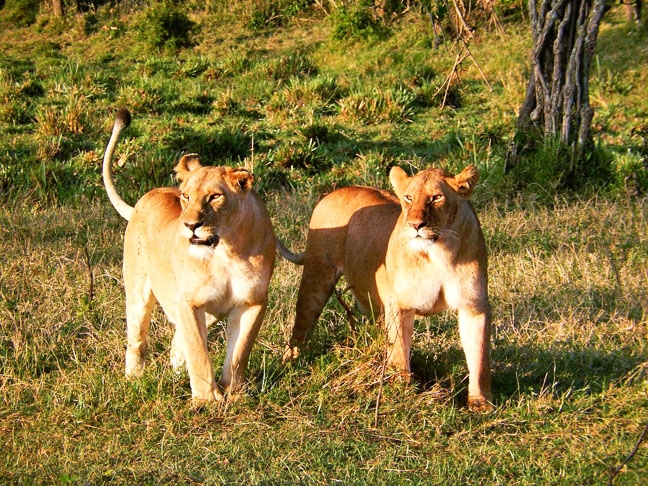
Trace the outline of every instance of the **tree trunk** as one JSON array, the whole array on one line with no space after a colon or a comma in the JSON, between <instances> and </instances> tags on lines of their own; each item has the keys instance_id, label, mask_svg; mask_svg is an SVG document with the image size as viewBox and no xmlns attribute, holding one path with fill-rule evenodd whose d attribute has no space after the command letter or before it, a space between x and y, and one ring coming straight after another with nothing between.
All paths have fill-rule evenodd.
<instances>
[{"instance_id":1,"label":"tree trunk","mask_svg":"<svg viewBox=\"0 0 648 486\"><path fill-rule=\"evenodd\" d=\"M593 142L590 131L593 111L589 103L588 78L604 6L604 0L528 0L532 28L533 44L531 73L525 100L520 110L517 125L518 132L527 133L536 129L546 138L557 139L572 152L572 172L576 169L574 163L582 157L584 149Z\"/></svg>"},{"instance_id":2,"label":"tree trunk","mask_svg":"<svg viewBox=\"0 0 648 486\"><path fill-rule=\"evenodd\" d=\"M635 22L639 26L641 21L641 16L642 0L623 0L624 8L627 22Z\"/></svg>"},{"instance_id":3,"label":"tree trunk","mask_svg":"<svg viewBox=\"0 0 648 486\"><path fill-rule=\"evenodd\" d=\"M64 1L62 0L52 0L52 4L53 14L56 17L63 17L64 13Z\"/></svg>"}]
</instances>

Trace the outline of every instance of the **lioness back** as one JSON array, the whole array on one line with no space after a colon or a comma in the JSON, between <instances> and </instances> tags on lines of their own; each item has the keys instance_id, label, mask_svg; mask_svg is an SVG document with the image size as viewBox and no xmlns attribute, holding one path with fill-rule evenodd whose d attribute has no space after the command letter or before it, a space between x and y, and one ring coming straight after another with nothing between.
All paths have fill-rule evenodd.
<instances>
[{"instance_id":1,"label":"lioness back","mask_svg":"<svg viewBox=\"0 0 648 486\"><path fill-rule=\"evenodd\" d=\"M321 299L324 294L327 299L332 290L329 284L319 292L315 291L323 282L328 283L344 274L362 311L369 314L371 308L379 309L381 305L374 281L369 283L363 275L375 272L384 258L390 230L396 222L399 214L398 200L390 193L379 189L361 186L352 186L339 189L325 196L315 207L310 223L304 262L304 270L300 286L298 306L298 315L308 315L311 320L313 311L324 306Z\"/></svg>"},{"instance_id":2,"label":"lioness back","mask_svg":"<svg viewBox=\"0 0 648 486\"><path fill-rule=\"evenodd\" d=\"M390 215L394 225L398 216L399 210L398 200L389 192L373 188L361 186L352 186L339 189L327 195L318 203L313 212L309 227L309 236L307 242L306 258L327 254L340 268L344 268L344 255L349 243L354 244L358 239L366 241L372 235L377 236L385 232L376 227L378 213ZM366 233L350 230L357 226L365 227ZM321 243L325 243L326 247L321 249L316 247Z\"/></svg>"}]
</instances>

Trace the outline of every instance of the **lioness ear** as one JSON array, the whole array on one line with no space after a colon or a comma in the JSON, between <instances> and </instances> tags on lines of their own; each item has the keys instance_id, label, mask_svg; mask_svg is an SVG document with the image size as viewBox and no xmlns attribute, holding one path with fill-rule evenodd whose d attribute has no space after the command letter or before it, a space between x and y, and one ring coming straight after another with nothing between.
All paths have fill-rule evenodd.
<instances>
[{"instance_id":1,"label":"lioness ear","mask_svg":"<svg viewBox=\"0 0 648 486\"><path fill-rule=\"evenodd\" d=\"M254 177L251 173L244 169L233 169L229 176L231 183L235 188L239 188L243 191L249 191L252 187Z\"/></svg>"},{"instance_id":2,"label":"lioness ear","mask_svg":"<svg viewBox=\"0 0 648 486\"><path fill-rule=\"evenodd\" d=\"M464 169L461 173L448 180L448 183L454 188L457 193L465 198L469 198L472 194L475 186L479 179L479 171L476 166L471 164Z\"/></svg>"},{"instance_id":3,"label":"lioness ear","mask_svg":"<svg viewBox=\"0 0 648 486\"><path fill-rule=\"evenodd\" d=\"M201 167L200 157L196 154L185 154L180 160L174 169L177 179L181 181L185 181L189 174L189 173L194 171Z\"/></svg>"},{"instance_id":4,"label":"lioness ear","mask_svg":"<svg viewBox=\"0 0 648 486\"><path fill-rule=\"evenodd\" d=\"M409 176L401 167L395 166L391 168L389 176L391 184L398 198L401 199L406 189L409 180Z\"/></svg>"}]
</instances>

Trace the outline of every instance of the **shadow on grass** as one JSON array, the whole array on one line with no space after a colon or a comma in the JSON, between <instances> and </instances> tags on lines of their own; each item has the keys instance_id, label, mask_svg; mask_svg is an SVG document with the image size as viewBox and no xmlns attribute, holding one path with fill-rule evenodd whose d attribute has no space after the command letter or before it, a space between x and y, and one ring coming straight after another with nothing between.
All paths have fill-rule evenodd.
<instances>
[{"instance_id":1,"label":"shadow on grass","mask_svg":"<svg viewBox=\"0 0 648 486\"><path fill-rule=\"evenodd\" d=\"M500 402L524 395L540 395L549 392L556 396L562 396L572 391L577 390L588 395L595 395L603 392L611 382L631 379L632 372L648 360L646 353L639 353L627 345L613 350L585 347L563 343L553 343L557 348L545 348L538 346L525 346L519 347L512 345L499 346L493 354L494 374L493 389Z\"/></svg>"}]
</instances>

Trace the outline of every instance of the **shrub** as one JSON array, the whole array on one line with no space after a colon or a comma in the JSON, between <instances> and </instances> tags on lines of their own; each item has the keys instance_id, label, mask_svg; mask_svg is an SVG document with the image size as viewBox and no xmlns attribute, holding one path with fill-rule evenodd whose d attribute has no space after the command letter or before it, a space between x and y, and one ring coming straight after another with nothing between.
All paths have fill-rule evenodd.
<instances>
[{"instance_id":1,"label":"shrub","mask_svg":"<svg viewBox=\"0 0 648 486\"><path fill-rule=\"evenodd\" d=\"M537 134L518 132L514 139L522 148L518 161L509 171L518 189L529 189L533 192L551 198L557 192L566 190L571 191L576 191L591 187L601 187L613 181L610 159L600 148L592 147L580 157L576 156L571 149L555 139L550 138L540 139Z\"/></svg>"},{"instance_id":2,"label":"shrub","mask_svg":"<svg viewBox=\"0 0 648 486\"><path fill-rule=\"evenodd\" d=\"M160 3L152 4L146 11L144 18L139 27L140 39L146 42L150 49L159 51L164 50L176 51L182 48L196 46L196 36L199 30L199 26L194 22L181 10L180 5L178 5L171 0L167 0Z\"/></svg>"}]
</instances>

